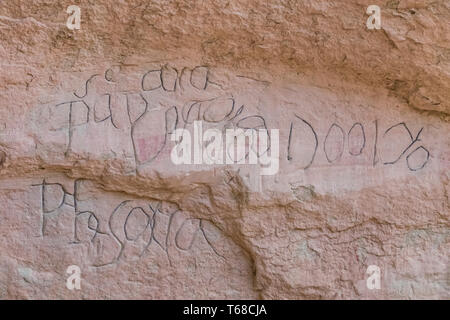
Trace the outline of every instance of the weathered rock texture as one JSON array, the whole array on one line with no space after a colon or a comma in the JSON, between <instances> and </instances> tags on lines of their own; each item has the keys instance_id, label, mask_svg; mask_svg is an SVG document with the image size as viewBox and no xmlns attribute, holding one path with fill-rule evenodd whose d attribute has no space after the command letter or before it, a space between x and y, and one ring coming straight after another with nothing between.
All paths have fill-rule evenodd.
<instances>
[{"instance_id":1,"label":"weathered rock texture","mask_svg":"<svg viewBox=\"0 0 450 320\"><path fill-rule=\"evenodd\" d=\"M335 1L236 1L106 1L9 0L0 2L0 299L45 298L242 298L283 299L450 298L449 238L450 150L450 2L446 0L386 1L345 0ZM258 165L175 165L170 161L174 128L192 129L194 120L202 120L205 128L258 128L279 129L279 173L261 177ZM371 4L380 5L382 12L382 30L367 30L365 9ZM66 7L74 3L81 7L81 31L66 28ZM66 289L66 268L77 264L82 271L81 290ZM366 285L368 265L378 265L381 271L381 289L369 290Z\"/></svg>"}]
</instances>

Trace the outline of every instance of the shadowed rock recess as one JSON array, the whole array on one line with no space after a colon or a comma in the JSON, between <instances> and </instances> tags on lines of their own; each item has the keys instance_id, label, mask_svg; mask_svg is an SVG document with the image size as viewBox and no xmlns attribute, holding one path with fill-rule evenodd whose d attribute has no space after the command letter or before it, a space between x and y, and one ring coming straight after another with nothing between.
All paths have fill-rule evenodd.
<instances>
[{"instance_id":1,"label":"shadowed rock recess","mask_svg":"<svg viewBox=\"0 0 450 320\"><path fill-rule=\"evenodd\" d=\"M411 0L267 1L231 0L193 1L13 0L0 1L0 299L425 299L450 299L450 122L450 0ZM204 129L279 129L279 171L274 175L262 175L260 164L174 164L171 159L175 130L185 128L194 135L195 121L200 121ZM81 30L70 30L66 25L69 4L81 7ZM368 5L381 7L381 30L366 28ZM68 267L74 265L81 269L81 290L67 289ZM372 289L367 284L371 264L380 267L380 289ZM271 146L264 151L276 153Z\"/></svg>"}]
</instances>

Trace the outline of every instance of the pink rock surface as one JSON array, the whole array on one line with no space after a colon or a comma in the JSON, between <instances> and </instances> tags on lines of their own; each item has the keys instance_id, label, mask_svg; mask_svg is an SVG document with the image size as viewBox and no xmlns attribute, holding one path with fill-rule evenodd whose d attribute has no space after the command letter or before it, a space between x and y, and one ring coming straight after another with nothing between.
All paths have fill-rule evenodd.
<instances>
[{"instance_id":1,"label":"pink rock surface","mask_svg":"<svg viewBox=\"0 0 450 320\"><path fill-rule=\"evenodd\" d=\"M0 2L0 299L449 299L450 197L450 3L446 1L389 1L383 5L381 30L367 30L365 10L372 1L210 1L155 1L143 2L14 0ZM171 159L174 129L186 128L194 135L194 121L202 121L203 130L240 128L279 129L279 169L275 175L262 175L259 164L175 165ZM81 30L68 30L66 8L73 3L81 8ZM73 264L81 269L81 290L68 290L66 269ZM380 267L380 289L369 289L367 269L371 264Z\"/></svg>"}]
</instances>

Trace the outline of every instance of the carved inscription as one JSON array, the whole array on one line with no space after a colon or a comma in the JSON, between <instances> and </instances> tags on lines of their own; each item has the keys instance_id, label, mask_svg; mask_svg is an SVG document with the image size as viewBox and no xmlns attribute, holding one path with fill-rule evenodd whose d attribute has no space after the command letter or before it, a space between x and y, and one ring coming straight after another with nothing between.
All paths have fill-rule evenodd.
<instances>
[{"instance_id":1,"label":"carved inscription","mask_svg":"<svg viewBox=\"0 0 450 320\"><path fill-rule=\"evenodd\" d=\"M123 200L113 206L110 212L98 211L92 203L94 199L82 199L91 191L88 186L83 186L86 180L78 179L73 182L73 192L69 192L61 183L48 181L44 178L41 183L32 186L39 189L41 200L41 217L39 231L41 237L48 237L56 234L49 229L50 224L53 230L65 227L70 223L71 227L64 229L71 231L65 235L70 245L82 245L87 244L95 248L94 257L92 264L98 267L110 265L127 258L125 256L134 255L139 259L147 254L152 250L159 250L165 254L169 263L171 264L171 249L183 252L190 251L197 242L201 241L210 248L210 252L224 260L223 255L218 251L213 243L211 234L221 232L207 220L189 217L172 204L161 202L148 202L141 200ZM103 256L105 246L114 247L109 256ZM84 209L88 204L92 209L88 210ZM66 218L62 218L65 213Z\"/></svg>"},{"instance_id":2,"label":"carved inscription","mask_svg":"<svg viewBox=\"0 0 450 320\"><path fill-rule=\"evenodd\" d=\"M179 105L162 106L153 98L152 93L165 94L177 94L188 88L199 93L206 92L212 87L219 86L210 79L210 70L206 66L178 69L167 64L158 69L152 69L142 74L140 86L141 91L112 92L99 94L91 93L95 96L88 101L93 81L102 80L110 83L115 81L113 71L108 68L103 77L99 74L94 74L86 80L83 87L73 92L74 99L56 104L55 108L66 108L66 132L67 140L65 155L71 155L76 133L86 130L87 126L92 126L108 123L110 129L119 133L128 132L127 137L132 147L136 168L150 164L157 159L168 159L170 136L176 128L185 128L191 126L194 121L202 121L223 130L230 128L255 129L269 129L270 125L264 116L248 109L244 103L239 103L239 97L231 95L219 95L212 98L198 98ZM302 163L302 168L306 170L314 166L320 152L324 156L329 165L335 165L341 162L344 156L357 157L370 155L371 160L368 166L384 166L393 165L403 161L406 168L413 172L424 169L432 157L428 148L422 143L423 127L414 133L406 122L381 125L377 119L370 123L358 121L347 127L338 122L330 123L326 132L317 131L315 122L299 112L293 112L291 121L282 124L281 130L287 130L286 141L280 141L280 145L287 146L281 156L288 160L288 165ZM408 140L406 145L397 144L398 136ZM128 119L125 124L117 119ZM116 104L126 104L123 109ZM379 152L383 149L388 152Z\"/></svg>"}]
</instances>

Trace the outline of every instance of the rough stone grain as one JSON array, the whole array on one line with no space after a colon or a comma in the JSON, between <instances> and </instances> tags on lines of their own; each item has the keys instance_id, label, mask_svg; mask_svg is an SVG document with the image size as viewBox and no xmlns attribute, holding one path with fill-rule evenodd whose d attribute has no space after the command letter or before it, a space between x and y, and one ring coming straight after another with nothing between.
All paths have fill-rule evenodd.
<instances>
[{"instance_id":1,"label":"rough stone grain","mask_svg":"<svg viewBox=\"0 0 450 320\"><path fill-rule=\"evenodd\" d=\"M246 0L180 1L87 1L13 0L0 3L0 299L172 299L450 299L450 169L450 1L429 0L251 1ZM193 134L193 120L202 120L203 129L257 128L279 129L279 169L276 175L262 175L259 165L174 165L170 158L174 128L186 128ZM366 29L366 9L372 3L382 7L381 30ZM66 8L73 3L81 7L81 30L66 28ZM81 290L66 289L67 267L74 264L81 268ZM381 271L381 289L369 290L366 284L368 265L377 265Z\"/></svg>"}]
</instances>

